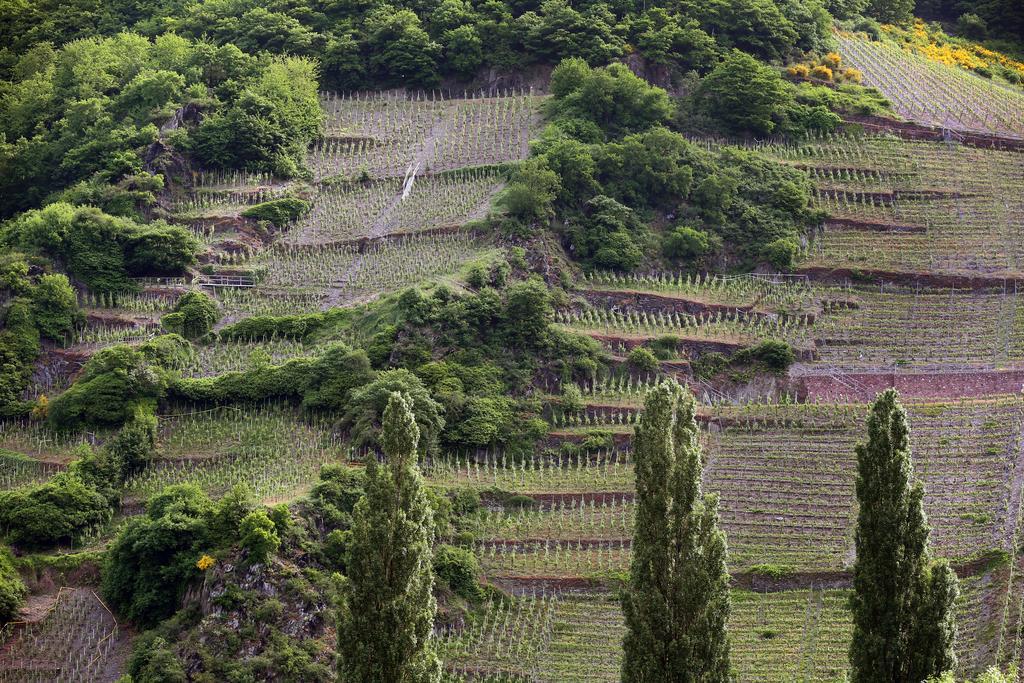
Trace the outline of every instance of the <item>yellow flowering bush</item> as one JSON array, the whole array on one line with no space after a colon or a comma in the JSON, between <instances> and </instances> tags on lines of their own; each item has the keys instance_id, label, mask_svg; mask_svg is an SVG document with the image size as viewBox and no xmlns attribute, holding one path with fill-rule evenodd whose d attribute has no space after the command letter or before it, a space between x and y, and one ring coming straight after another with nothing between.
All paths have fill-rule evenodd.
<instances>
[{"instance_id":1,"label":"yellow flowering bush","mask_svg":"<svg viewBox=\"0 0 1024 683\"><path fill-rule=\"evenodd\" d=\"M841 58L839 54L835 52L829 52L821 59L821 65L833 70L838 70L841 65Z\"/></svg>"},{"instance_id":2,"label":"yellow flowering bush","mask_svg":"<svg viewBox=\"0 0 1024 683\"><path fill-rule=\"evenodd\" d=\"M45 394L41 394L37 400L31 411L30 417L34 420L43 420L47 418L49 410L49 399Z\"/></svg>"},{"instance_id":3,"label":"yellow flowering bush","mask_svg":"<svg viewBox=\"0 0 1024 683\"><path fill-rule=\"evenodd\" d=\"M833 79L833 70L824 65L816 65L811 71L811 75L815 78L823 80L830 81Z\"/></svg>"},{"instance_id":4,"label":"yellow flowering bush","mask_svg":"<svg viewBox=\"0 0 1024 683\"><path fill-rule=\"evenodd\" d=\"M859 84L863 81L863 75L860 70L853 68L847 68L841 74L843 81Z\"/></svg>"},{"instance_id":5,"label":"yellow flowering bush","mask_svg":"<svg viewBox=\"0 0 1024 683\"><path fill-rule=\"evenodd\" d=\"M216 563L216 560L212 557L206 554L203 554L196 563L196 567L202 571L205 571L211 567Z\"/></svg>"},{"instance_id":6,"label":"yellow flowering bush","mask_svg":"<svg viewBox=\"0 0 1024 683\"><path fill-rule=\"evenodd\" d=\"M810 70L808 66L804 64L795 64L787 69L788 75L795 78L807 78L810 72Z\"/></svg>"},{"instance_id":7,"label":"yellow flowering bush","mask_svg":"<svg viewBox=\"0 0 1024 683\"><path fill-rule=\"evenodd\" d=\"M909 31L890 24L884 24L880 27L888 35L902 44L904 50L921 55L932 61L948 66L961 68L974 71L990 68L997 65L1015 73L1019 79L1024 79L1024 62L1017 61L1006 55L989 49L979 44L957 38L952 38L941 31L931 31L923 21L918 19Z\"/></svg>"}]
</instances>

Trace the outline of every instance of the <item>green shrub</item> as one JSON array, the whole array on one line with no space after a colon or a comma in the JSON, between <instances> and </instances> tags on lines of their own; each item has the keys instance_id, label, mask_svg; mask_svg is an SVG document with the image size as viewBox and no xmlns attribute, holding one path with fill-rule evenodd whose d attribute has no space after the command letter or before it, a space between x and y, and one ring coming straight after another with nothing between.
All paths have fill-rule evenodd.
<instances>
[{"instance_id":1,"label":"green shrub","mask_svg":"<svg viewBox=\"0 0 1024 683\"><path fill-rule=\"evenodd\" d=\"M793 349L787 342L779 340L766 340L753 347L742 350L734 355L732 361L738 363L756 362L773 371L782 371L788 368L795 360L795 353Z\"/></svg>"},{"instance_id":2,"label":"green shrub","mask_svg":"<svg viewBox=\"0 0 1024 683\"><path fill-rule=\"evenodd\" d=\"M636 75L623 63L600 68L590 68L583 59L573 58L562 61L552 72L550 88L554 96L548 105L555 120L581 120L591 123L613 138L644 130L667 122L674 112L673 104L666 91L650 84Z\"/></svg>"},{"instance_id":3,"label":"green shrub","mask_svg":"<svg viewBox=\"0 0 1024 683\"><path fill-rule=\"evenodd\" d=\"M650 342L649 346L656 358L663 360L668 360L677 357L682 341L680 338L674 335L663 335Z\"/></svg>"},{"instance_id":4,"label":"green shrub","mask_svg":"<svg viewBox=\"0 0 1024 683\"><path fill-rule=\"evenodd\" d=\"M240 531L240 546L248 552L250 560L260 563L265 562L280 546L280 539L277 533L275 525L265 510L260 509L249 513L241 522Z\"/></svg>"},{"instance_id":5,"label":"green shrub","mask_svg":"<svg viewBox=\"0 0 1024 683\"><path fill-rule=\"evenodd\" d=\"M107 455L114 461L120 484L128 475L140 471L151 462L156 442L157 419L152 411L140 407L105 448Z\"/></svg>"},{"instance_id":6,"label":"green shrub","mask_svg":"<svg viewBox=\"0 0 1024 683\"><path fill-rule=\"evenodd\" d=\"M629 365L638 370L645 371L655 371L660 366L657 357L649 350L641 346L638 346L631 350L627 358Z\"/></svg>"},{"instance_id":7,"label":"green shrub","mask_svg":"<svg viewBox=\"0 0 1024 683\"><path fill-rule=\"evenodd\" d=\"M324 352L315 361L304 385L303 408L310 411L341 411L345 409L351 392L355 389L371 382L375 375L366 352L361 349L354 349L342 343L335 343L328 346Z\"/></svg>"},{"instance_id":8,"label":"green shrub","mask_svg":"<svg viewBox=\"0 0 1024 683\"><path fill-rule=\"evenodd\" d=\"M27 593L27 588L15 568L12 554L9 548L0 546L0 624L5 624L14 620L21 605Z\"/></svg>"},{"instance_id":9,"label":"green shrub","mask_svg":"<svg viewBox=\"0 0 1024 683\"><path fill-rule=\"evenodd\" d=\"M243 371L231 371L212 377L178 379L169 388L170 396L187 400L217 404L261 401L272 398L297 398L302 396L311 375L311 370L315 365L315 360L307 358L293 358L278 366L258 365Z\"/></svg>"},{"instance_id":10,"label":"green shrub","mask_svg":"<svg viewBox=\"0 0 1024 683\"><path fill-rule=\"evenodd\" d=\"M323 544L322 551L327 562L331 567L339 571L344 571L346 564L349 545L351 541L352 533L350 530L334 529L328 533Z\"/></svg>"},{"instance_id":11,"label":"green shrub","mask_svg":"<svg viewBox=\"0 0 1024 683\"><path fill-rule=\"evenodd\" d=\"M267 339L272 337L294 339L307 339L330 325L342 322L352 314L351 309L333 309L325 312L282 316L254 316L226 326L219 331L219 336L222 341Z\"/></svg>"},{"instance_id":12,"label":"green shrub","mask_svg":"<svg viewBox=\"0 0 1024 683\"><path fill-rule=\"evenodd\" d=\"M763 258L775 268L781 270L787 270L793 267L800 252L800 247L797 241L791 237L777 239L765 245L763 249Z\"/></svg>"},{"instance_id":13,"label":"green shrub","mask_svg":"<svg viewBox=\"0 0 1024 683\"><path fill-rule=\"evenodd\" d=\"M248 208L241 213L243 217L267 221L278 227L283 227L296 220L309 211L311 205L304 200L292 197L287 197L258 204Z\"/></svg>"},{"instance_id":14,"label":"green shrub","mask_svg":"<svg viewBox=\"0 0 1024 683\"><path fill-rule=\"evenodd\" d=\"M461 597L472 602L480 600L482 594L478 579L481 572L476 556L470 550L443 544L435 548L433 560L434 573L452 592Z\"/></svg>"},{"instance_id":15,"label":"green shrub","mask_svg":"<svg viewBox=\"0 0 1024 683\"><path fill-rule=\"evenodd\" d=\"M525 222L546 219L550 214L552 205L560 189L559 176L549 168L543 158L531 158L521 163L511 181L497 200L498 204L511 215Z\"/></svg>"},{"instance_id":16,"label":"green shrub","mask_svg":"<svg viewBox=\"0 0 1024 683\"><path fill-rule=\"evenodd\" d=\"M700 379L710 379L729 366L729 358L718 352L707 352L699 355L696 359L692 360L690 364L693 375Z\"/></svg>"},{"instance_id":17,"label":"green shrub","mask_svg":"<svg viewBox=\"0 0 1024 683\"><path fill-rule=\"evenodd\" d=\"M364 479L362 470L339 464L329 464L321 469L319 482L315 484L309 496L310 506L322 525L328 528L347 528L351 522L351 514L355 505L364 493Z\"/></svg>"},{"instance_id":18,"label":"green shrub","mask_svg":"<svg viewBox=\"0 0 1024 683\"><path fill-rule=\"evenodd\" d=\"M38 282L32 289L31 295L33 320L41 335L55 341L66 341L82 318L78 308L77 297L67 277L62 274L48 274L40 277Z\"/></svg>"},{"instance_id":19,"label":"green shrub","mask_svg":"<svg viewBox=\"0 0 1024 683\"><path fill-rule=\"evenodd\" d=\"M50 402L48 416L50 423L58 429L73 429L88 425L115 426L123 424L134 415L139 406L156 401L163 391L166 381L159 369L150 364L141 351L126 345L118 345L100 350L87 361L79 377L67 390Z\"/></svg>"},{"instance_id":20,"label":"green shrub","mask_svg":"<svg viewBox=\"0 0 1024 683\"><path fill-rule=\"evenodd\" d=\"M749 55L738 50L732 50L701 83L698 98L707 114L724 125L731 133L769 135L775 131L793 105L793 95L777 70L759 62Z\"/></svg>"},{"instance_id":21,"label":"green shrub","mask_svg":"<svg viewBox=\"0 0 1024 683\"><path fill-rule=\"evenodd\" d=\"M983 40L987 37L988 31L988 26L986 21L976 13L964 13L957 18L956 29L958 34L969 39L977 41Z\"/></svg>"},{"instance_id":22,"label":"green shrub","mask_svg":"<svg viewBox=\"0 0 1024 683\"><path fill-rule=\"evenodd\" d=\"M689 260L698 259L707 254L711 246L709 235L705 232L682 226L667 232L663 238L662 245L662 251L665 256L671 259L682 259Z\"/></svg>"},{"instance_id":23,"label":"green shrub","mask_svg":"<svg viewBox=\"0 0 1024 683\"><path fill-rule=\"evenodd\" d=\"M563 384L561 395L560 404L562 409L568 413L578 413L582 411L584 407L584 398L579 386L574 383Z\"/></svg>"},{"instance_id":24,"label":"green shrub","mask_svg":"<svg viewBox=\"0 0 1024 683\"><path fill-rule=\"evenodd\" d=\"M162 637L153 632L148 632L140 636L133 645L132 653L128 660L127 669L133 683L186 683L188 679L183 663L173 650L172 646Z\"/></svg>"},{"instance_id":25,"label":"green shrub","mask_svg":"<svg viewBox=\"0 0 1024 683\"><path fill-rule=\"evenodd\" d=\"M767 577L774 579L781 579L793 573L793 569L789 566L773 564L758 564L750 568L749 573Z\"/></svg>"},{"instance_id":26,"label":"green shrub","mask_svg":"<svg viewBox=\"0 0 1024 683\"><path fill-rule=\"evenodd\" d=\"M78 477L71 473L56 474L48 483L0 492L0 529L12 545L28 548L47 548L61 542L75 540L86 530L109 521L112 513L109 502L106 497L87 485Z\"/></svg>"},{"instance_id":27,"label":"green shrub","mask_svg":"<svg viewBox=\"0 0 1024 683\"><path fill-rule=\"evenodd\" d=\"M167 331L178 334L187 339L199 339L205 337L220 318L217 302L211 297L203 292L195 291L190 291L181 296L176 303L172 313L165 315L161 320L162 325Z\"/></svg>"}]
</instances>

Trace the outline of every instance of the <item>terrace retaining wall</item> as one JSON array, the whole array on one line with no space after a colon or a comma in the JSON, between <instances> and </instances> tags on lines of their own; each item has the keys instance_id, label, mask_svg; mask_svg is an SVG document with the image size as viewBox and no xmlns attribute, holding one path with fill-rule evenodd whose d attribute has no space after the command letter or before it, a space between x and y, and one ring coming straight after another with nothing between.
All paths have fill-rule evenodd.
<instances>
[{"instance_id":1,"label":"terrace retaining wall","mask_svg":"<svg viewBox=\"0 0 1024 683\"><path fill-rule=\"evenodd\" d=\"M906 398L939 399L970 398L1021 392L1024 387L1024 369L934 373L906 373L900 372L842 374L839 379L831 375L807 375L797 379L801 395L811 402L835 402L847 400L870 401L878 393L889 388L895 388Z\"/></svg>"},{"instance_id":2,"label":"terrace retaining wall","mask_svg":"<svg viewBox=\"0 0 1024 683\"><path fill-rule=\"evenodd\" d=\"M858 125L871 132L889 132L908 139L942 141L946 139L943 128L911 122L899 121L882 117L863 115L846 115L842 117L845 123ZM974 147L1024 150L1024 139L1012 138L991 134L977 133L959 130L954 130L956 142Z\"/></svg>"}]
</instances>

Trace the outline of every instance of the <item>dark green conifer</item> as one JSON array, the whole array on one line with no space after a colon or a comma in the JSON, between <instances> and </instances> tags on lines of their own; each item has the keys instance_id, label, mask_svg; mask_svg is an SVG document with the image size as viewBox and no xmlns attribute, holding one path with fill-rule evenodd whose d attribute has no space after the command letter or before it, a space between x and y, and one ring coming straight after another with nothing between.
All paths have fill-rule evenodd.
<instances>
[{"instance_id":1,"label":"dark green conifer","mask_svg":"<svg viewBox=\"0 0 1024 683\"><path fill-rule=\"evenodd\" d=\"M623 682L719 683L728 680L730 667L728 638L726 630L730 607L725 536L717 527L717 496L701 494L702 457L698 440L693 397L674 382L661 384L648 394L634 440L637 506L630 580L622 598L627 628L624 639Z\"/></svg>"},{"instance_id":2,"label":"dark green conifer","mask_svg":"<svg viewBox=\"0 0 1024 683\"><path fill-rule=\"evenodd\" d=\"M381 442L387 463L379 466L373 456L368 459L365 477L365 494L355 506L339 623L339 680L348 683L391 681L398 683L426 683L440 680L440 662L432 648L430 640L436 605L432 590L434 580L431 561L433 526L432 512L416 464L419 433L412 410L412 399L394 392L383 414Z\"/></svg>"},{"instance_id":3,"label":"dark green conifer","mask_svg":"<svg viewBox=\"0 0 1024 683\"><path fill-rule=\"evenodd\" d=\"M852 683L917 683L955 668L953 645L956 631L953 608L958 592L957 578L947 563L931 561L928 546L929 529L922 505L924 491L921 482L914 482L906 414L893 388L878 395L868 419L868 442L856 447L858 473L855 487L859 506L855 544L854 593L851 599L854 627L850 653Z\"/></svg>"}]
</instances>

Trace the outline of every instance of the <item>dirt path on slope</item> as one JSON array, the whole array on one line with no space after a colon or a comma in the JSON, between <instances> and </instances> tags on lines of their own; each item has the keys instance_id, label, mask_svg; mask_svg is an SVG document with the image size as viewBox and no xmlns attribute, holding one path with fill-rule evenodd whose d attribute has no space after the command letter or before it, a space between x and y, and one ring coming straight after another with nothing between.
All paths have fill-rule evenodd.
<instances>
[{"instance_id":1,"label":"dirt path on slope","mask_svg":"<svg viewBox=\"0 0 1024 683\"><path fill-rule=\"evenodd\" d=\"M428 168L436 153L436 143L445 137L452 124L452 113L456 105L452 103L443 112L419 147L410 164L417 174L422 170ZM362 250L353 262L339 278L337 284L332 284L324 302L324 308L332 308L348 302L345 298L347 286L366 264L366 254ZM402 200L404 187L400 188L372 223L366 237L372 240L386 235L392 223L392 217Z\"/></svg>"}]
</instances>

